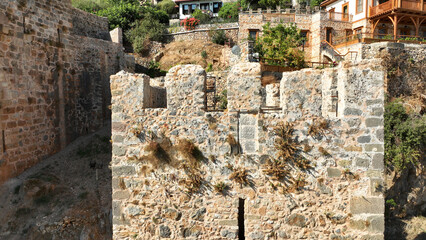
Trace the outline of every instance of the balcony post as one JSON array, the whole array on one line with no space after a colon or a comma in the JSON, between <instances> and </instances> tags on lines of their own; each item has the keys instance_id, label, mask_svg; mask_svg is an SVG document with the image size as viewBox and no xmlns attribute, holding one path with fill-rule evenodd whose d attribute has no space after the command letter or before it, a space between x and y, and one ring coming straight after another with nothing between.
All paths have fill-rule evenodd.
<instances>
[{"instance_id":1,"label":"balcony post","mask_svg":"<svg viewBox=\"0 0 426 240\"><path fill-rule=\"evenodd\" d=\"M397 15L395 15L394 20L394 40L398 39L397 38L397 26L398 24Z\"/></svg>"}]
</instances>

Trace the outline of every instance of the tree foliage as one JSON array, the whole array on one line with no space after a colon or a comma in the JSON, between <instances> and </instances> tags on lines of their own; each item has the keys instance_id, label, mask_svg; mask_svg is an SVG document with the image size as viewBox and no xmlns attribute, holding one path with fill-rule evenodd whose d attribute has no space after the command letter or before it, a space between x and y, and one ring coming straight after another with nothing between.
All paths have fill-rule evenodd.
<instances>
[{"instance_id":1,"label":"tree foliage","mask_svg":"<svg viewBox=\"0 0 426 240\"><path fill-rule=\"evenodd\" d=\"M177 12L176 9L178 8L174 7L177 5L171 0L165 0L158 3L158 7L162 10L169 14L173 14Z\"/></svg>"},{"instance_id":2,"label":"tree foliage","mask_svg":"<svg viewBox=\"0 0 426 240\"><path fill-rule=\"evenodd\" d=\"M200 9L196 9L191 15L193 17L198 20L200 24L204 24L209 22L211 18L209 14L205 13Z\"/></svg>"},{"instance_id":3,"label":"tree foliage","mask_svg":"<svg viewBox=\"0 0 426 240\"><path fill-rule=\"evenodd\" d=\"M263 26L263 35L257 39L255 46L255 51L257 51L261 57L268 59L275 59L282 60L286 62L288 66L296 67L300 67L304 65L304 55L303 51L299 50L299 46L301 46L303 39L300 34L300 30L293 24L285 26L283 24L279 24L275 27L271 27L270 23L268 23Z\"/></svg>"},{"instance_id":4,"label":"tree foliage","mask_svg":"<svg viewBox=\"0 0 426 240\"><path fill-rule=\"evenodd\" d=\"M410 166L415 166L419 164L419 159L424 155L424 151L426 144L426 116L417 114L411 114L407 113L403 105L398 99L385 105L384 124L385 146L385 162L387 167L396 170L402 170Z\"/></svg>"},{"instance_id":5,"label":"tree foliage","mask_svg":"<svg viewBox=\"0 0 426 240\"><path fill-rule=\"evenodd\" d=\"M236 2L232 2L230 3L225 3L219 11L218 16L223 19L232 20L237 20L239 15L239 13L240 3Z\"/></svg>"},{"instance_id":6,"label":"tree foliage","mask_svg":"<svg viewBox=\"0 0 426 240\"><path fill-rule=\"evenodd\" d=\"M164 24L160 23L161 22L150 14L148 14L141 20L137 21L134 27L130 30L126 32L127 39L131 42L135 52L141 53L146 50L149 46L149 41L162 41L166 28Z\"/></svg>"}]
</instances>

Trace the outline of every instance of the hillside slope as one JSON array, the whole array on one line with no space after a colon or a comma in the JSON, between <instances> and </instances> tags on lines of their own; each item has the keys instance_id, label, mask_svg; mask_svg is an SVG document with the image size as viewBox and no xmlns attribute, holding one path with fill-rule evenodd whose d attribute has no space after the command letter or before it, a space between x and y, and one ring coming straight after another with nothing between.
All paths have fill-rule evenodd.
<instances>
[{"instance_id":1,"label":"hillside slope","mask_svg":"<svg viewBox=\"0 0 426 240\"><path fill-rule=\"evenodd\" d=\"M106 127L94 134L79 138L59 153L49 158L15 178L11 179L0 187L0 239L14 240L73 239L111 239L112 233L111 220L111 172L108 166L111 159L110 134L110 127Z\"/></svg>"}]
</instances>

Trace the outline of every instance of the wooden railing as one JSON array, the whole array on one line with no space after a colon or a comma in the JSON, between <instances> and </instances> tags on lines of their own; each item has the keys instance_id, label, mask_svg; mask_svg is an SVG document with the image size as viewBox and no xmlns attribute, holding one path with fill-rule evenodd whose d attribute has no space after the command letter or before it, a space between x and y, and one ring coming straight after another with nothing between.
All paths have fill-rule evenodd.
<instances>
[{"instance_id":1,"label":"wooden railing","mask_svg":"<svg viewBox=\"0 0 426 240\"><path fill-rule=\"evenodd\" d=\"M370 14L369 16L372 17L391 10L399 8L413 10L421 10L421 1L417 0L390 0L388 1L383 3L376 6L372 6L369 8ZM426 3L424 3L424 6L423 11L426 11Z\"/></svg>"},{"instance_id":2,"label":"wooden railing","mask_svg":"<svg viewBox=\"0 0 426 240\"><path fill-rule=\"evenodd\" d=\"M420 1L410 0L401 0L401 8L408 9L416 10L420 10L421 8L421 3Z\"/></svg>"},{"instance_id":3,"label":"wooden railing","mask_svg":"<svg viewBox=\"0 0 426 240\"><path fill-rule=\"evenodd\" d=\"M334 12L329 12L329 19L332 20L336 21L351 22L352 20L352 15L346 13Z\"/></svg>"}]
</instances>

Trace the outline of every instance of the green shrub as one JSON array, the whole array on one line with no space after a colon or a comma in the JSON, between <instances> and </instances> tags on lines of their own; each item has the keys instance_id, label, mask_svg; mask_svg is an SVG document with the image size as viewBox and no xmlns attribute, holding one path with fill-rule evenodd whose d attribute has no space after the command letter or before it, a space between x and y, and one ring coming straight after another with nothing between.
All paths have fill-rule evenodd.
<instances>
[{"instance_id":1,"label":"green shrub","mask_svg":"<svg viewBox=\"0 0 426 240\"><path fill-rule=\"evenodd\" d=\"M228 38L227 38L224 30L217 30L213 31L211 38L212 40L212 42L217 44L224 45L227 40L228 42Z\"/></svg>"},{"instance_id":2,"label":"green shrub","mask_svg":"<svg viewBox=\"0 0 426 240\"><path fill-rule=\"evenodd\" d=\"M286 65L292 67L300 67L304 66L304 55L303 51L299 50L299 46L301 46L303 39L300 34L300 30L293 24L286 26L279 24L272 28L269 22L263 26L263 35L257 39L254 47L255 51L259 53L260 57L268 59L274 59L282 61L285 61Z\"/></svg>"},{"instance_id":3,"label":"green shrub","mask_svg":"<svg viewBox=\"0 0 426 240\"><path fill-rule=\"evenodd\" d=\"M207 57L207 53L204 49L201 53L201 57L204 59L208 58Z\"/></svg>"},{"instance_id":4,"label":"green shrub","mask_svg":"<svg viewBox=\"0 0 426 240\"><path fill-rule=\"evenodd\" d=\"M149 46L149 41L162 41L164 37L163 37L166 30L165 25L160 23L160 22L149 14L143 19L136 22L135 26L130 30L126 34L127 39L131 42L134 49L134 52L141 53L146 50Z\"/></svg>"},{"instance_id":5,"label":"green shrub","mask_svg":"<svg viewBox=\"0 0 426 240\"><path fill-rule=\"evenodd\" d=\"M263 8L273 8L273 9L277 7L278 6L284 7L292 1L288 0L260 0L259 2L258 0L258 5Z\"/></svg>"},{"instance_id":6,"label":"green shrub","mask_svg":"<svg viewBox=\"0 0 426 240\"><path fill-rule=\"evenodd\" d=\"M114 5L108 8L100 10L96 13L98 16L107 17L109 21L109 27L111 30L119 27L123 29L123 31L127 31L131 28L131 24L137 20L143 17L142 9L139 4L125 3L119 3L121 4Z\"/></svg>"},{"instance_id":7,"label":"green shrub","mask_svg":"<svg viewBox=\"0 0 426 240\"><path fill-rule=\"evenodd\" d=\"M76 8L80 9L87 12L94 13L102 9L104 9L110 6L110 3L106 0L73 0L72 2L72 6Z\"/></svg>"},{"instance_id":8,"label":"green shrub","mask_svg":"<svg viewBox=\"0 0 426 240\"><path fill-rule=\"evenodd\" d=\"M173 14L177 12L177 8L175 8L176 4L173 1L169 0L165 0L158 3L158 7L165 12L169 14Z\"/></svg>"},{"instance_id":9,"label":"green shrub","mask_svg":"<svg viewBox=\"0 0 426 240\"><path fill-rule=\"evenodd\" d=\"M191 14L194 18L199 20L200 24L205 24L209 22L211 18L209 14L205 13L201 10L199 9L197 9Z\"/></svg>"},{"instance_id":10,"label":"green shrub","mask_svg":"<svg viewBox=\"0 0 426 240\"><path fill-rule=\"evenodd\" d=\"M223 19L228 20L238 20L240 4L237 2L234 2L230 3L224 3L222 7L219 11L218 16Z\"/></svg>"},{"instance_id":11,"label":"green shrub","mask_svg":"<svg viewBox=\"0 0 426 240\"><path fill-rule=\"evenodd\" d=\"M219 109L223 110L227 109L228 102L227 97L227 90L223 90L219 96L218 99L219 107L218 105Z\"/></svg>"},{"instance_id":12,"label":"green shrub","mask_svg":"<svg viewBox=\"0 0 426 240\"><path fill-rule=\"evenodd\" d=\"M424 154L423 150L426 145L426 116L422 116L417 114L408 114L399 100L395 100L386 104L385 107L384 121L385 149L385 161L386 165L389 169L402 170L410 166L417 166L419 163L419 158Z\"/></svg>"}]
</instances>

